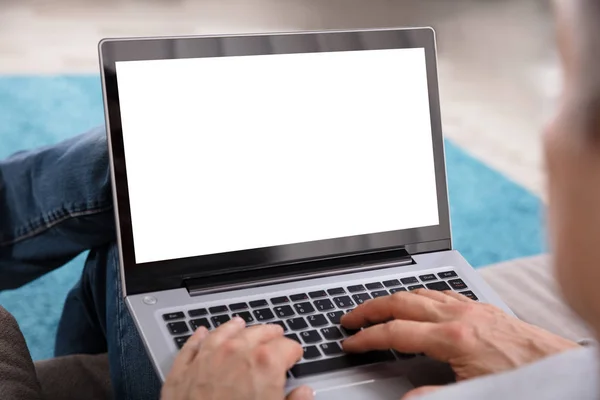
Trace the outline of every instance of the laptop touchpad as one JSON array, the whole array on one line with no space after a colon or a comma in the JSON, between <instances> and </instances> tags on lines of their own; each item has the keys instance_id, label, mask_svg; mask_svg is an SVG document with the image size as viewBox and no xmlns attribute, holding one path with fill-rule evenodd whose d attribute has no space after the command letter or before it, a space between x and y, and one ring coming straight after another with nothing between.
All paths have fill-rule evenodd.
<instances>
[{"instance_id":1,"label":"laptop touchpad","mask_svg":"<svg viewBox=\"0 0 600 400\"><path fill-rule=\"evenodd\" d=\"M319 389L315 391L315 395L316 400L334 399L353 400L375 399L380 400L398 400L404 394L415 387L404 377L390 377L392 378L375 379L367 380Z\"/></svg>"}]
</instances>

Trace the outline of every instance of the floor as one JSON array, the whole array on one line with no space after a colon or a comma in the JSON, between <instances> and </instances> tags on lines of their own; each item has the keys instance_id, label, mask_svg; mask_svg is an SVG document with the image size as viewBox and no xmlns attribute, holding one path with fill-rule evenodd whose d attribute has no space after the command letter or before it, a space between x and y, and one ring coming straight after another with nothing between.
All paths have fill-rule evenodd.
<instances>
[{"instance_id":1,"label":"floor","mask_svg":"<svg viewBox=\"0 0 600 400\"><path fill-rule=\"evenodd\" d=\"M544 120L551 110L560 83L553 43L552 21L548 1L541 0L200 0L0 0L0 74L47 73L93 73L98 71L96 47L98 40L104 37L147 35L201 34L343 28L430 25L437 29L442 107L446 135L476 156L544 199L544 177L541 166L539 136Z\"/></svg>"}]
</instances>

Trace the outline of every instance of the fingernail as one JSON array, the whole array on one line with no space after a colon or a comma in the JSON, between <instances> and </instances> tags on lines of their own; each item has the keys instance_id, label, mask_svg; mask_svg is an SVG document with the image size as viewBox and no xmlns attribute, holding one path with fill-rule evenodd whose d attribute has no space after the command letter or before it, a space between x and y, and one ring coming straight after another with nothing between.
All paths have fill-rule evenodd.
<instances>
[{"instance_id":1,"label":"fingernail","mask_svg":"<svg viewBox=\"0 0 600 400\"><path fill-rule=\"evenodd\" d=\"M208 329L204 328L200 333L200 337L203 339L208 336L209 332L208 333Z\"/></svg>"},{"instance_id":2,"label":"fingernail","mask_svg":"<svg viewBox=\"0 0 600 400\"><path fill-rule=\"evenodd\" d=\"M301 397L306 400L314 398L315 394L315 392L312 388L305 386L300 389L301 391Z\"/></svg>"},{"instance_id":3,"label":"fingernail","mask_svg":"<svg viewBox=\"0 0 600 400\"><path fill-rule=\"evenodd\" d=\"M197 329L190 340L192 340L196 342L201 342L207 337L209 333L208 329L202 326Z\"/></svg>"},{"instance_id":4,"label":"fingernail","mask_svg":"<svg viewBox=\"0 0 600 400\"><path fill-rule=\"evenodd\" d=\"M234 322L238 324L243 325L245 326L246 324L245 320L242 318L238 316L235 316L233 319Z\"/></svg>"}]
</instances>

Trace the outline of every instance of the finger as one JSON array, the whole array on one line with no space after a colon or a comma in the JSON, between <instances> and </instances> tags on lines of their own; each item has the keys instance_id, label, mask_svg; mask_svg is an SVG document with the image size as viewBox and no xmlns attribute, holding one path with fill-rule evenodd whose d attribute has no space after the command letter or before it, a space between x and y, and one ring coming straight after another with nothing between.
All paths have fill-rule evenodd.
<instances>
[{"instance_id":1,"label":"finger","mask_svg":"<svg viewBox=\"0 0 600 400\"><path fill-rule=\"evenodd\" d=\"M456 292L449 290L443 292L444 294L457 300L463 302L472 302L475 301L471 299L466 296Z\"/></svg>"},{"instance_id":2,"label":"finger","mask_svg":"<svg viewBox=\"0 0 600 400\"><path fill-rule=\"evenodd\" d=\"M264 325L259 325L250 327L246 329L240 333L241 337L251 346L256 346L260 344L265 343L269 341L279 337L283 337L284 332L282 327L276 324L268 324Z\"/></svg>"},{"instance_id":3,"label":"finger","mask_svg":"<svg viewBox=\"0 0 600 400\"><path fill-rule=\"evenodd\" d=\"M375 325L363 330L343 341L343 347L346 352L360 353L373 350L382 350L393 349L403 353L417 353L438 354L443 353L444 345L443 337L437 329L440 325L435 323L400 320L394 320L387 323Z\"/></svg>"},{"instance_id":4,"label":"finger","mask_svg":"<svg viewBox=\"0 0 600 400\"><path fill-rule=\"evenodd\" d=\"M402 319L427 322L438 322L442 320L440 307L441 303L426 297L407 292L400 292L390 296L380 297L366 302L341 318L341 324L345 327L352 329L356 329L371 324L376 324L394 319Z\"/></svg>"},{"instance_id":5,"label":"finger","mask_svg":"<svg viewBox=\"0 0 600 400\"><path fill-rule=\"evenodd\" d=\"M291 392L290 392L286 398L286 400L313 400L314 398L314 392L310 387L306 386L302 386L295 389Z\"/></svg>"},{"instance_id":6,"label":"finger","mask_svg":"<svg viewBox=\"0 0 600 400\"><path fill-rule=\"evenodd\" d=\"M422 296L427 297L433 300L443 303L449 303L457 301L454 297L448 295L444 292L437 291L433 290L423 289L418 289L412 292L413 293Z\"/></svg>"},{"instance_id":7,"label":"finger","mask_svg":"<svg viewBox=\"0 0 600 400\"><path fill-rule=\"evenodd\" d=\"M171 373L177 374L182 372L194 358L198 352L201 344L206 338L209 334L208 330L203 326L198 328L194 334L190 337L178 354L175 359L171 371Z\"/></svg>"},{"instance_id":8,"label":"finger","mask_svg":"<svg viewBox=\"0 0 600 400\"><path fill-rule=\"evenodd\" d=\"M246 326L245 322L242 318L238 317L231 318L231 320L220 326L209 334L202 344L203 348L214 348L220 346L223 342L236 335L240 333Z\"/></svg>"},{"instance_id":9,"label":"finger","mask_svg":"<svg viewBox=\"0 0 600 400\"><path fill-rule=\"evenodd\" d=\"M424 386L417 388L410 391L403 396L401 400L408 400L434 392L441 389L443 387L441 386Z\"/></svg>"},{"instance_id":10,"label":"finger","mask_svg":"<svg viewBox=\"0 0 600 400\"><path fill-rule=\"evenodd\" d=\"M276 368L279 368L283 374L298 362L302 358L303 352L302 346L294 340L283 337L268 341L257 348L265 358L269 360L268 366L274 363Z\"/></svg>"}]
</instances>

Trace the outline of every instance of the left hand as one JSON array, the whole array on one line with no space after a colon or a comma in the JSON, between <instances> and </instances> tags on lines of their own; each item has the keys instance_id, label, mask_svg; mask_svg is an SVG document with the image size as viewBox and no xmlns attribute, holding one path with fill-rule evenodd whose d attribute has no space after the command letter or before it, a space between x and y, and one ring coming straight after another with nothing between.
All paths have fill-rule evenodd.
<instances>
[{"instance_id":1,"label":"left hand","mask_svg":"<svg viewBox=\"0 0 600 400\"><path fill-rule=\"evenodd\" d=\"M283 329L277 325L262 325L246 328L243 319L235 318L209 333L204 327L199 328L184 346L178 355L163 387L161 400L283 400L285 396L286 373L303 355L302 347L298 343L283 336ZM301 387L291 392L287 400L311 400L313 396L312 389L305 387Z\"/></svg>"}]
</instances>

